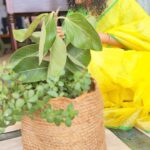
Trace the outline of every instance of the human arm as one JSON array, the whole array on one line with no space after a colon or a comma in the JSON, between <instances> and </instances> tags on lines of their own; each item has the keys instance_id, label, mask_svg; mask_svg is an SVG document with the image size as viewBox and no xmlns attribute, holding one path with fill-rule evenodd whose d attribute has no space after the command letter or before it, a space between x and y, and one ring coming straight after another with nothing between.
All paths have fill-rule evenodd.
<instances>
[{"instance_id":1,"label":"human arm","mask_svg":"<svg viewBox=\"0 0 150 150\"><path fill-rule=\"evenodd\" d=\"M100 36L101 41L103 44L107 44L112 46L121 47L119 48L124 48L124 45L123 45L113 38L108 34L103 33L99 33L99 38Z\"/></svg>"},{"instance_id":2,"label":"human arm","mask_svg":"<svg viewBox=\"0 0 150 150\"><path fill-rule=\"evenodd\" d=\"M99 37L100 37L102 43L105 44L106 44L119 47L122 48L124 48L124 46L116 40L113 38L108 34L103 33L99 33ZM62 38L64 38L64 34L61 27L57 27L57 31L58 35Z\"/></svg>"}]
</instances>

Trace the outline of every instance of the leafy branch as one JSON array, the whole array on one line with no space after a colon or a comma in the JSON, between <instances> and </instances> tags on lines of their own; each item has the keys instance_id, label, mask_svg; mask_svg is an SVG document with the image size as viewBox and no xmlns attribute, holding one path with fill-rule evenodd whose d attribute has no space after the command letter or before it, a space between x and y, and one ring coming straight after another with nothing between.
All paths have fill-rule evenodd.
<instances>
[{"instance_id":1,"label":"leafy branch","mask_svg":"<svg viewBox=\"0 0 150 150\"><path fill-rule=\"evenodd\" d=\"M31 24L28 29L14 30L14 36L18 42L22 42L29 38L33 38L36 33L36 43L25 46L18 49L12 56L9 63L12 66L2 67L0 71L0 130L16 122L21 120L24 115L27 115L34 118L34 113L39 111L41 117L49 122L54 123L57 125L64 123L68 126L70 126L72 122L72 119L79 113L74 109L73 104L69 104L66 109L54 109L48 101L54 98L63 97L74 98L80 96L80 95L89 91L91 87L91 78L87 70L87 67L89 63L91 58L90 51L91 49L97 51L101 50L101 43L98 34L90 23L85 17L78 13L74 13L66 17L59 16L58 18L57 13L54 12L50 13L45 13L38 16ZM65 39L60 38L57 33L57 23L58 19L63 19L63 24L62 28L65 35ZM41 31L37 33L36 29L41 22L42 24ZM49 58L45 60L45 56Z\"/></svg>"},{"instance_id":2,"label":"leafy branch","mask_svg":"<svg viewBox=\"0 0 150 150\"><path fill-rule=\"evenodd\" d=\"M93 27L85 17L78 13L74 13L66 17L62 16L57 17L55 12L53 12L49 14L43 14L38 16L29 27L28 29L24 30L20 30L14 31L14 35L18 41L23 41L28 37L33 35L38 23L42 22L41 32L39 34L38 32L39 38L39 47L34 48L38 51L39 62L35 64L37 64L38 65L30 68L33 69L37 69L36 73L40 75L38 76L43 76L42 81L50 76L60 76L61 72L69 67L69 71L73 71L71 72L74 73L77 71L85 70L90 61L90 49L95 50L101 50L101 44L100 39L98 35ZM62 39L57 35L56 26L57 25L56 16L58 21L58 19L63 19L63 31L65 35L65 40ZM50 52L48 64L48 65L46 72L48 73L41 73L39 69L39 65L41 65L44 60L44 56L48 55L48 52ZM24 64L24 59L26 58L26 60L26 62L29 58L31 62L35 60L35 57L29 57L27 58L25 57L19 58L19 62L16 58L15 62ZM26 75L26 71L29 72L34 73L31 71L29 71L30 67L29 66L28 71L26 67L23 71L24 71L24 75ZM39 81L42 79L37 77L38 78L33 79L33 82ZM14 61L14 57L17 58L18 53L14 54L13 59ZM15 66L15 70L19 71L18 66ZM26 53L22 51L24 50L19 50L23 53ZM75 53L71 52L75 49ZM26 51L25 48L24 51ZM66 42L67 40L67 45ZM86 55L85 53L86 50Z\"/></svg>"}]
</instances>

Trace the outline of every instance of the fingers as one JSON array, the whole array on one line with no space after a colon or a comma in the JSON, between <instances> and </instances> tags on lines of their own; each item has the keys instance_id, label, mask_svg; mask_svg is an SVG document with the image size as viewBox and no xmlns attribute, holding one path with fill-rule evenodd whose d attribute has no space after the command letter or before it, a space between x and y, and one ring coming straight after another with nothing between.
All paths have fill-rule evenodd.
<instances>
[{"instance_id":1,"label":"fingers","mask_svg":"<svg viewBox=\"0 0 150 150\"><path fill-rule=\"evenodd\" d=\"M58 33L59 37L63 39L65 38L64 34L62 33Z\"/></svg>"},{"instance_id":2,"label":"fingers","mask_svg":"<svg viewBox=\"0 0 150 150\"><path fill-rule=\"evenodd\" d=\"M58 34L60 38L64 39L65 35L64 37L64 32L62 31L62 27L58 26L57 29L57 34Z\"/></svg>"},{"instance_id":3,"label":"fingers","mask_svg":"<svg viewBox=\"0 0 150 150\"><path fill-rule=\"evenodd\" d=\"M61 30L62 32L62 27L61 26L57 26L57 30Z\"/></svg>"},{"instance_id":4,"label":"fingers","mask_svg":"<svg viewBox=\"0 0 150 150\"><path fill-rule=\"evenodd\" d=\"M82 4L85 0L75 0L75 3L78 4Z\"/></svg>"}]
</instances>

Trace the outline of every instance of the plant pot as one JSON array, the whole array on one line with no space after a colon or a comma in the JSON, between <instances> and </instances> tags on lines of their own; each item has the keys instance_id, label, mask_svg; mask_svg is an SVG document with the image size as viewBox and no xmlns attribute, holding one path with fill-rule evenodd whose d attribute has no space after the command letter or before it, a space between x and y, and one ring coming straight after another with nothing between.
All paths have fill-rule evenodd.
<instances>
[{"instance_id":1,"label":"plant pot","mask_svg":"<svg viewBox=\"0 0 150 150\"><path fill-rule=\"evenodd\" d=\"M70 99L63 97L58 98L50 100L50 102L54 108L66 108L69 103L73 103L76 110L78 110L79 114L74 119L71 127L67 127L63 124L59 126L57 126L53 124L48 123L40 118L36 113L34 120L32 120L28 117L24 117L22 123L22 137L24 150L104 150L106 149L105 145L105 141L103 121L103 117L102 113L103 111L103 107L102 98L100 97L99 90L96 84L94 82L93 86L93 90L88 93L86 93L74 99Z\"/></svg>"}]
</instances>

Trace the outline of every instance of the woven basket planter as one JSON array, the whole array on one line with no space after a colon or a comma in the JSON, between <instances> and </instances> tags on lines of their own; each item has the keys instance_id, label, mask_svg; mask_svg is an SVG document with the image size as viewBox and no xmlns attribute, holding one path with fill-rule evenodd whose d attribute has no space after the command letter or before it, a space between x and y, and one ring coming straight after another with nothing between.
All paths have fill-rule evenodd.
<instances>
[{"instance_id":1,"label":"woven basket planter","mask_svg":"<svg viewBox=\"0 0 150 150\"><path fill-rule=\"evenodd\" d=\"M78 116L74 119L71 127L66 127L65 125L57 126L54 124L47 123L47 122L43 120L36 114L34 120L32 120L25 116L22 122L22 137L24 150L105 150L105 139L104 134L103 119L102 115L103 107L102 100L99 93L99 88L98 90L97 85L94 85L92 91L74 99L70 99L62 97L60 98L54 99L50 101L54 108L66 108L66 107L69 103L73 103L75 108L79 112Z\"/></svg>"}]
</instances>

